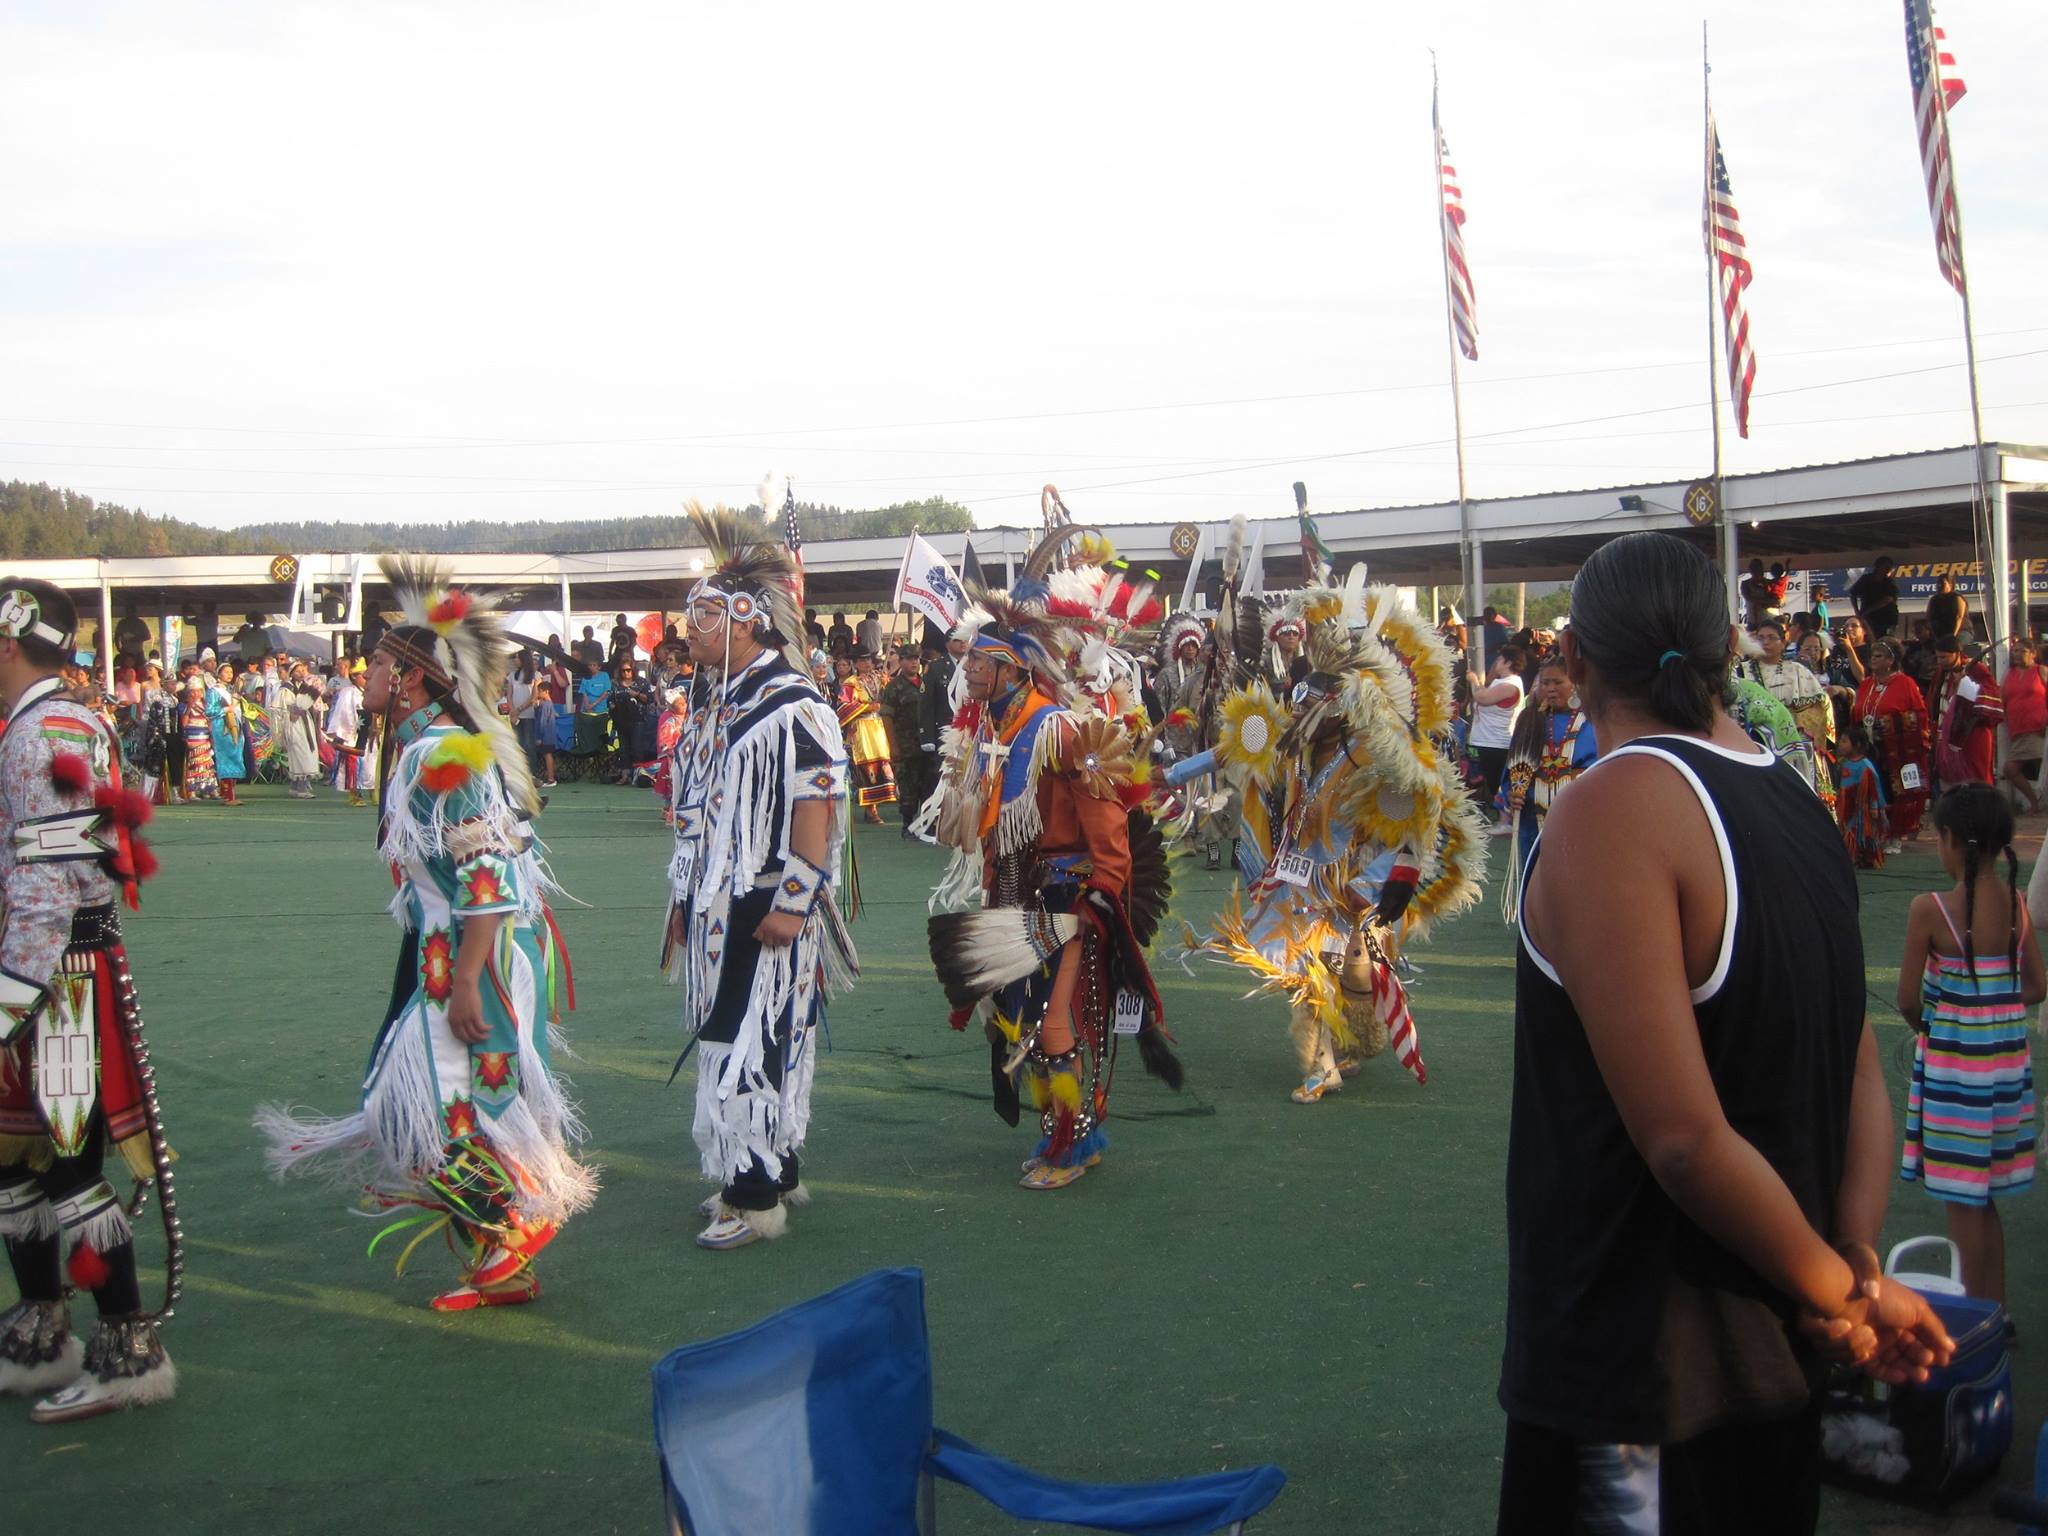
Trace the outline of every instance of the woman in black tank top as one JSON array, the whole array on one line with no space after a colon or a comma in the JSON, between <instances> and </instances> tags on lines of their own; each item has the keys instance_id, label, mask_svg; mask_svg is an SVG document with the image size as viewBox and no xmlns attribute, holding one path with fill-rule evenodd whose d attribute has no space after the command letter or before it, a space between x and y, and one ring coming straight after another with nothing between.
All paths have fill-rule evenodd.
<instances>
[{"instance_id":1,"label":"woman in black tank top","mask_svg":"<svg viewBox=\"0 0 2048 1536\"><path fill-rule=\"evenodd\" d=\"M1724 584L1698 550L1664 534L1632 534L1602 546L1575 579L1565 657L1604 754L1553 807L1524 873L1508 1176L1509 1288L1501 1400L1510 1418L1499 1521L1502 1532L1571 1531L1609 1516L1628 1532L1812 1532L1818 1511L1817 1365L1823 1357L1855 1361L1887 1381L1917 1377L1949 1347L1938 1321L1917 1294L1880 1277L1872 1247L1883 1219L1893 1151L1889 1100L1866 1017L1855 877L1832 819L1798 775L1748 739L1723 708L1732 639Z\"/></svg>"}]
</instances>

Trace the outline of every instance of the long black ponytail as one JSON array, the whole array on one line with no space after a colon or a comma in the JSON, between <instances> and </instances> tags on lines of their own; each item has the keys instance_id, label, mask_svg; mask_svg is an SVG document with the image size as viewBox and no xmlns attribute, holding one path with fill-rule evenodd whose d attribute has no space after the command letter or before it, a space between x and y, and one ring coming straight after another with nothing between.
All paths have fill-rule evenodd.
<instances>
[{"instance_id":1,"label":"long black ponytail","mask_svg":"<svg viewBox=\"0 0 2048 1536\"><path fill-rule=\"evenodd\" d=\"M1637 701L1665 726L1684 731L1708 732L1727 687L1730 661L1728 600L1720 572L1699 550L1665 533L1642 532L1622 535L1600 546L1580 569L1571 586L1571 633L1598 686L1610 696Z\"/></svg>"}]
</instances>

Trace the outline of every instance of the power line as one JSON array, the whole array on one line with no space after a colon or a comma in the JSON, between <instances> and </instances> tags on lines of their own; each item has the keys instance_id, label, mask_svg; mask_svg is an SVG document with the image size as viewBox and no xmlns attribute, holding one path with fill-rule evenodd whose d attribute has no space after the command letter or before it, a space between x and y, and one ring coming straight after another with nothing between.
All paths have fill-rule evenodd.
<instances>
[{"instance_id":1,"label":"power line","mask_svg":"<svg viewBox=\"0 0 2048 1536\"><path fill-rule=\"evenodd\" d=\"M126 430L373 439L351 451L372 452L417 451L479 447L524 448L629 446L643 444L696 444L755 450L765 446L727 440L735 438L812 436L844 432L892 431L1122 415L1367 396L1446 388L1446 380L1432 380L1310 392L910 421L684 434L648 434L614 438L497 438L442 434L356 433L317 429L122 423L0 415L0 421ZM1697 367L1697 358L1672 361L1475 378L1472 383L1492 385ZM1855 344L1775 353L1774 358L1793 358L1953 343L1953 336ZM215 444L212 451L290 452L346 451L309 446L252 445L244 450ZM17 441L16 446L72 446L128 448L138 451L206 451L172 446L44 444ZM1981 333L1986 338L2041 334L2045 326ZM789 446L765 445L768 452ZM425 436L436 441L409 441Z\"/></svg>"}]
</instances>

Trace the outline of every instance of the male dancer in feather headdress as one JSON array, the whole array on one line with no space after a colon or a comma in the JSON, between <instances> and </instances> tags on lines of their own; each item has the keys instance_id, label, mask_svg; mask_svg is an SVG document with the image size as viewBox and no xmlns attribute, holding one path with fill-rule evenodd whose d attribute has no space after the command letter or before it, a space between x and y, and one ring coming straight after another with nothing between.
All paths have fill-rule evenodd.
<instances>
[{"instance_id":1,"label":"male dancer in feather headdress","mask_svg":"<svg viewBox=\"0 0 2048 1536\"><path fill-rule=\"evenodd\" d=\"M1476 815L1437 743L1449 723L1451 655L1391 588L1316 586L1288 594L1274 605L1303 631L1311 669L1284 706L1262 676L1236 687L1222 702L1214 751L1173 765L1169 781L1213 769L1244 790L1238 849L1239 884L1206 938L1188 933L1189 948L1242 967L1292 1004L1290 1026L1303 1078L1290 1097L1305 1105L1339 1089L1363 1060L1388 1045L1420 1082L1426 1077L1405 995L1392 963L1400 939L1475 902L1484 865ZM1245 625L1256 657L1257 616L1247 601Z\"/></svg>"},{"instance_id":2,"label":"male dancer in feather headdress","mask_svg":"<svg viewBox=\"0 0 2048 1536\"><path fill-rule=\"evenodd\" d=\"M111 1149L138 1179L158 1178L169 1157L155 1116L153 1078L140 1047L140 1018L120 939L117 892L134 904L134 886L156 867L134 830L147 815L147 802L121 788L119 748L98 716L66 693L59 670L71 660L76 619L70 599L44 582L0 578L0 704L11 714L0 742L0 884L5 916L0 932L0 1225L20 1299L0 1315L0 1393L44 1396L30 1412L36 1422L66 1422L167 1400L175 1391L176 1373L142 1304L129 1216L102 1168ZM99 1319L85 1345L72 1332L65 1281L93 1296Z\"/></svg>"},{"instance_id":3,"label":"male dancer in feather headdress","mask_svg":"<svg viewBox=\"0 0 2048 1536\"><path fill-rule=\"evenodd\" d=\"M969 700L954 724L939 822L942 840L956 849L955 870L940 892L960 895L970 880L983 911L936 915L931 921L931 950L958 1029L979 1017L990 1040L997 1113L1017 1124L1023 1090L1040 1114L1040 1139L1023 1166L1023 1187L1051 1191L1069 1186L1101 1160L1117 1037L1133 1033L1147 1069L1178 1089L1183 1070L1167 1044L1163 1009L1143 954L1168 896L1163 844L1142 804L1149 765L1141 762L1126 718L1130 658L1113 659L1104 638L1155 614L1147 586L1129 584L1099 558L1063 572L1050 571L1054 550L1081 530L1067 528L1029 557L1018 585L1007 596L976 588L965 667Z\"/></svg>"},{"instance_id":4,"label":"male dancer in feather headdress","mask_svg":"<svg viewBox=\"0 0 2048 1536\"><path fill-rule=\"evenodd\" d=\"M407 1231L399 1268L421 1242L444 1231L463 1259L463 1283L433 1298L435 1310L456 1311L529 1303L540 1294L533 1262L567 1219L595 1199L596 1178L571 1150L583 1133L551 1062L551 1034L573 997L566 954L544 898L553 887L529 823L539 806L525 755L495 708L508 654L503 623L481 597L448 586L440 568L387 558L382 565L404 617L378 641L367 671L364 705L380 726L379 851L399 883L392 909L405 929L390 1006L376 1038L357 1113L338 1119L302 1118L279 1106L258 1112L276 1174L323 1168L342 1181L363 1183L372 1208L418 1212L392 1220L376 1241Z\"/></svg>"},{"instance_id":5,"label":"male dancer in feather headdress","mask_svg":"<svg viewBox=\"0 0 2048 1536\"><path fill-rule=\"evenodd\" d=\"M696 1242L721 1251L785 1235L789 1208L806 1202L798 1158L808 1125L817 1032L826 995L852 985L858 962L837 907L838 872L847 834L847 758L836 713L820 694L794 645L803 632L788 551L733 515L690 509L713 566L688 594L687 639L696 674L690 715L677 744L672 777L675 842L663 968L684 985L684 1019L699 1057L694 1130L704 1175L721 1187L698 1208L709 1223Z\"/></svg>"}]
</instances>

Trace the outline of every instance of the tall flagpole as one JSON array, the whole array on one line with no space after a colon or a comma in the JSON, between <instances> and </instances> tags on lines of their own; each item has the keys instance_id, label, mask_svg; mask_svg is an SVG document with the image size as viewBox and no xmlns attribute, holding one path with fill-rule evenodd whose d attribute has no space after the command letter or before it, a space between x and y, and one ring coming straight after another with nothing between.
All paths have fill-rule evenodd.
<instances>
[{"instance_id":1,"label":"tall flagpole","mask_svg":"<svg viewBox=\"0 0 2048 1536\"><path fill-rule=\"evenodd\" d=\"M1956 265L1960 282L1972 424L1973 472L1973 540L1981 517L1987 526L1990 548L1985 551L1984 593L1988 598L1986 616L1995 674L2002 684L2009 660L2004 642L2011 631L2010 525L2008 509L2003 494L1993 497L1984 472L1985 449L1969 281L1966 268L1962 209L1954 150L1948 127L1947 92L1940 79L1940 51L1933 34L1932 13L1929 9L1925 39L1928 68L1935 75L1934 101L1943 143L1947 146L1949 193L1954 208Z\"/></svg>"},{"instance_id":2,"label":"tall flagpole","mask_svg":"<svg viewBox=\"0 0 2048 1536\"><path fill-rule=\"evenodd\" d=\"M1473 670L1471 628L1483 609L1483 597L1479 590L1480 569L1473 546L1463 447L1459 356L1454 317L1453 279L1449 261L1449 241L1443 179L1443 141L1438 106L1438 89L1435 58L1432 50L1432 120L1440 251L1443 270L1446 329L1454 419L1461 570L1461 584L1465 593L1464 633L1466 638L1464 664L1467 671Z\"/></svg>"},{"instance_id":3,"label":"tall flagpole","mask_svg":"<svg viewBox=\"0 0 2048 1536\"><path fill-rule=\"evenodd\" d=\"M1719 328L1719 260L1713 235L1714 143L1706 21L1702 21L1703 103L1703 244L1707 273L1708 370L1712 452L1711 480L1715 499L1715 527L1733 621L1742 620L1736 529L1725 504L1716 347Z\"/></svg>"}]
</instances>

